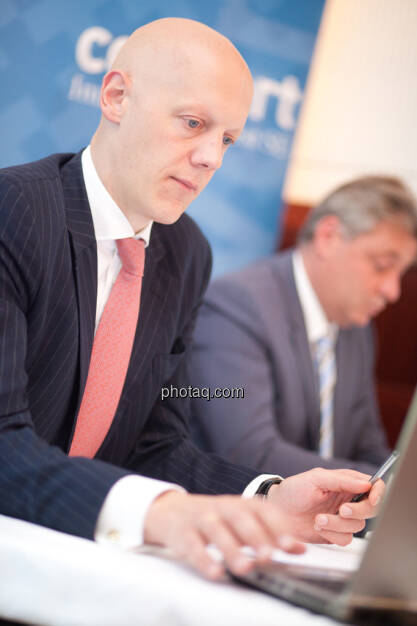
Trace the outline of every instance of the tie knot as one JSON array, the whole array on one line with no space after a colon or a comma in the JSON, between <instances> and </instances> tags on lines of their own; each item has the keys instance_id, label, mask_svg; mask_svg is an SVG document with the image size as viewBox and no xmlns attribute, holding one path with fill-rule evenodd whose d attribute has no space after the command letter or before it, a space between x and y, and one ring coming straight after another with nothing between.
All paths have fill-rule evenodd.
<instances>
[{"instance_id":1,"label":"tie knot","mask_svg":"<svg viewBox=\"0 0 417 626\"><path fill-rule=\"evenodd\" d=\"M123 268L123 270L130 274L143 277L145 253L145 245L142 239L138 240L132 237L130 238L120 239L116 241L119 254Z\"/></svg>"}]
</instances>

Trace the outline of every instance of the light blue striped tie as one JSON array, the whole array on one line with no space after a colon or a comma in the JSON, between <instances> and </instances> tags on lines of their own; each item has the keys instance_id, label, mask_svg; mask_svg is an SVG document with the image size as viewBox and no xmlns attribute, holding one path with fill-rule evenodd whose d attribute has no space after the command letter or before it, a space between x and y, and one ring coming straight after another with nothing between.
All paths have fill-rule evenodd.
<instances>
[{"instance_id":1,"label":"light blue striped tie","mask_svg":"<svg viewBox=\"0 0 417 626\"><path fill-rule=\"evenodd\" d=\"M333 455L333 439L334 435L333 428L333 404L334 390L336 379L336 366L334 350L334 343L332 338L326 336L316 341L316 356L319 385L320 411L320 425L319 448L319 454L325 458L331 458Z\"/></svg>"}]
</instances>

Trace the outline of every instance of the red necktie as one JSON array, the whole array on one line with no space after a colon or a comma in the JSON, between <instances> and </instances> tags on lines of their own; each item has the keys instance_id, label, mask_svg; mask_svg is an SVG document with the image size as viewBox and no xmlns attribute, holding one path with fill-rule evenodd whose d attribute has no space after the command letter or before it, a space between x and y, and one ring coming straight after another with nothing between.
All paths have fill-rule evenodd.
<instances>
[{"instance_id":1,"label":"red necktie","mask_svg":"<svg viewBox=\"0 0 417 626\"><path fill-rule=\"evenodd\" d=\"M144 266L145 250L144 241L131 238L116 240L122 267L113 286L101 317L94 340L87 380L78 416L73 439L69 453L70 456L85 456L91 458L96 454L112 423L121 395L129 363L138 320L142 279Z\"/></svg>"}]
</instances>

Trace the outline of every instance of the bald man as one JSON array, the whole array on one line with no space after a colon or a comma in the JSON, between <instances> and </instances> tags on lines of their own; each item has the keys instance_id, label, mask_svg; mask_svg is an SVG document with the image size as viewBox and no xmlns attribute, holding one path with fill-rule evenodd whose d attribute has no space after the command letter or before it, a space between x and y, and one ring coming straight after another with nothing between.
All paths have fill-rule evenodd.
<instances>
[{"instance_id":1,"label":"bald man","mask_svg":"<svg viewBox=\"0 0 417 626\"><path fill-rule=\"evenodd\" d=\"M240 137L252 96L252 80L245 61L227 39L202 24L182 19L162 19L140 28L130 37L103 80L100 103L103 116L89 146L79 154L58 154L30 164L1 171L0 220L1 359L0 382L0 512L79 536L131 546L147 542L165 545L208 576L220 576L223 567L211 559L204 546L213 541L222 551L230 567L239 574L248 570L254 563L238 550L244 543L254 547L258 561L265 561L275 545L291 551L302 551L301 543L286 536L291 532L298 540L347 543L373 513L384 487L377 483L363 502L347 506L350 495L368 489L367 476L356 472L315 470L280 482L200 452L188 440L186 400L172 398L161 401L161 386L186 386L187 358L195 315L210 274L210 247L194 223L182 213L220 167L225 151ZM101 338L104 332L110 344L116 326L124 339L127 305L110 297L121 267L119 239L133 249L147 248L138 322L134 317L134 339L115 411L106 427L109 399L106 379L100 379L100 369L119 366L118 359ZM91 453L78 452L97 428L102 437ZM187 494L268 494L268 500ZM101 332L101 316L113 322ZM128 274L130 260L122 266ZM91 403L83 410L86 395Z\"/></svg>"}]
</instances>

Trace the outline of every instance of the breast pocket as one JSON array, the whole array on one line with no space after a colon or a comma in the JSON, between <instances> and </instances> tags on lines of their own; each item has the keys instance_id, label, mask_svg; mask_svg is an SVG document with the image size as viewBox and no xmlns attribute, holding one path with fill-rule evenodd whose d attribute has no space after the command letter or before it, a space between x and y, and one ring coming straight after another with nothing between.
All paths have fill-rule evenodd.
<instances>
[{"instance_id":1,"label":"breast pocket","mask_svg":"<svg viewBox=\"0 0 417 626\"><path fill-rule=\"evenodd\" d=\"M155 355L152 365L153 375L154 380L159 381L161 385L168 381L173 377L183 360L186 352L185 345L182 340L177 340L174 345L172 353L166 354L159 354Z\"/></svg>"}]
</instances>

